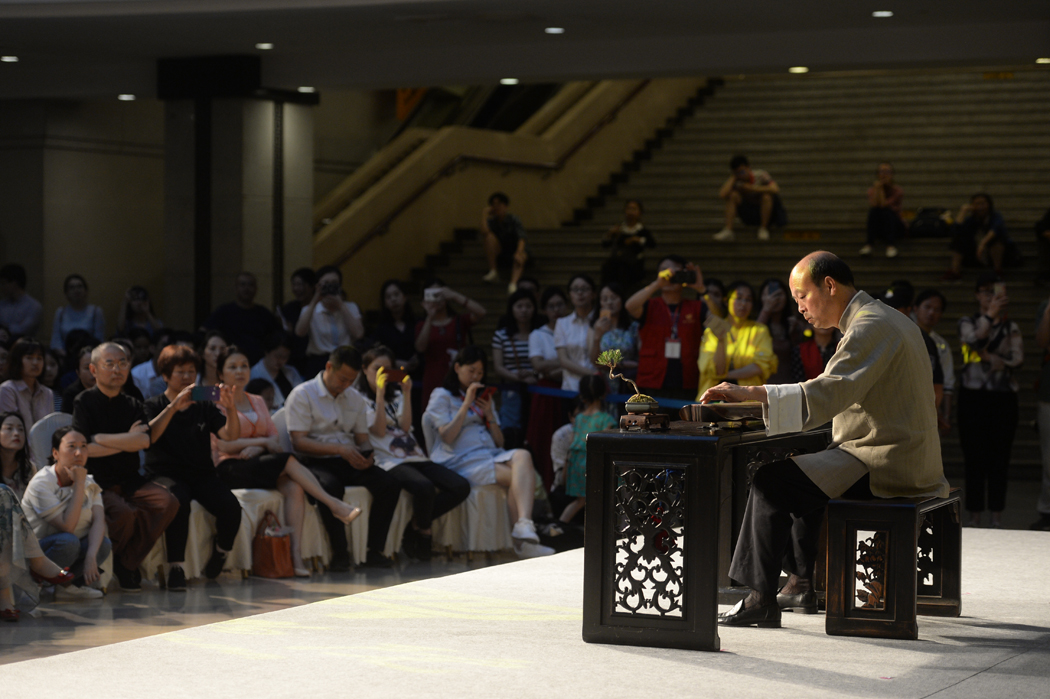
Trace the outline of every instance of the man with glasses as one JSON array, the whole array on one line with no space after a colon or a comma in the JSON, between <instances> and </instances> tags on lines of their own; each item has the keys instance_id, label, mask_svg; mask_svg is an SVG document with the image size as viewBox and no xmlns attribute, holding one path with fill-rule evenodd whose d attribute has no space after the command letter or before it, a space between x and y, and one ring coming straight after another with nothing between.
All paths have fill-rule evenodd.
<instances>
[{"instance_id":1,"label":"man with glasses","mask_svg":"<svg viewBox=\"0 0 1050 699\"><path fill-rule=\"evenodd\" d=\"M95 379L95 387L78 394L73 409L73 427L89 440L87 469L101 488L106 520L114 555L114 573L123 591L136 592L141 590L139 566L179 510L178 500L165 488L149 481L139 471L139 451L150 447L150 430L143 403L120 390L129 377L130 362L123 346L107 341L95 348L91 356L90 370Z\"/></svg>"},{"instance_id":2,"label":"man with glasses","mask_svg":"<svg viewBox=\"0 0 1050 699\"><path fill-rule=\"evenodd\" d=\"M729 166L732 173L720 189L719 195L725 202L725 228L714 236L714 240L721 242L731 242L736 238L733 228L737 215L745 225L758 225L757 239L765 242L770 239L769 225L784 226L787 221L786 213L779 197L779 187L768 172L761 170L752 170L746 156L738 155L732 158Z\"/></svg>"}]
</instances>

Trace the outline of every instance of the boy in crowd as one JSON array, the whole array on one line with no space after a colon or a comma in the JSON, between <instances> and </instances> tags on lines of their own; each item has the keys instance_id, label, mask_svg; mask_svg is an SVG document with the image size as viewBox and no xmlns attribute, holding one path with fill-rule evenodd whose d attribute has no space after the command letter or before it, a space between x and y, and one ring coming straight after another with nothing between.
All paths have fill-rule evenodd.
<instances>
[{"instance_id":1,"label":"boy in crowd","mask_svg":"<svg viewBox=\"0 0 1050 699\"><path fill-rule=\"evenodd\" d=\"M779 187L768 172L763 170L752 170L746 156L736 155L730 161L730 169L732 173L720 189L719 195L725 202L725 228L714 236L715 240L721 242L732 242L735 237L733 226L738 215L745 225L759 225L757 236L760 241L770 240L769 228L771 224L782 226L787 222L786 213L779 197Z\"/></svg>"}]
</instances>

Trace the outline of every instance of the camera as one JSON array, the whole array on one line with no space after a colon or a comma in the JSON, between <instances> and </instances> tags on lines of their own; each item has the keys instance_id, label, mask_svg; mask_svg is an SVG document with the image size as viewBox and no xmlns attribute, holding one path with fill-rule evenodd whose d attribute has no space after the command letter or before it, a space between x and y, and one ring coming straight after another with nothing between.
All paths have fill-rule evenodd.
<instances>
[{"instance_id":1,"label":"camera","mask_svg":"<svg viewBox=\"0 0 1050 699\"><path fill-rule=\"evenodd\" d=\"M441 300L442 296L441 289L436 287L432 287L424 290L424 302L437 302Z\"/></svg>"},{"instance_id":2,"label":"camera","mask_svg":"<svg viewBox=\"0 0 1050 699\"><path fill-rule=\"evenodd\" d=\"M340 292L340 286L338 282L330 281L321 285L321 294L325 296L338 296Z\"/></svg>"},{"instance_id":3,"label":"camera","mask_svg":"<svg viewBox=\"0 0 1050 699\"><path fill-rule=\"evenodd\" d=\"M697 276L695 270L680 270L673 273L668 281L674 284L689 285L697 283Z\"/></svg>"}]
</instances>

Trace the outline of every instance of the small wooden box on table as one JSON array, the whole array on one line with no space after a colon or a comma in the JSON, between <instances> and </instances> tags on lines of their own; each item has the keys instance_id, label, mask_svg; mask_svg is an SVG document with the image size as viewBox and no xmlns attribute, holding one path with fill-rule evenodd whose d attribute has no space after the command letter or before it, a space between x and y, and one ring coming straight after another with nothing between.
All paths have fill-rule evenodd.
<instances>
[{"instance_id":1,"label":"small wooden box on table","mask_svg":"<svg viewBox=\"0 0 1050 699\"><path fill-rule=\"evenodd\" d=\"M961 542L960 501L958 489L953 489L947 498L898 498L863 500L836 499L829 502L827 513L828 536L826 632L830 635L914 639L918 637L916 615L958 617L961 612Z\"/></svg>"},{"instance_id":2,"label":"small wooden box on table","mask_svg":"<svg viewBox=\"0 0 1050 699\"><path fill-rule=\"evenodd\" d=\"M719 587L729 587L728 568L751 477L760 464L826 448L830 436L827 430L768 438L763 431L707 429L699 423L673 422L666 432L611 430L587 435L587 507L585 550L583 640L590 642L714 651L719 650L717 619Z\"/></svg>"}]
</instances>

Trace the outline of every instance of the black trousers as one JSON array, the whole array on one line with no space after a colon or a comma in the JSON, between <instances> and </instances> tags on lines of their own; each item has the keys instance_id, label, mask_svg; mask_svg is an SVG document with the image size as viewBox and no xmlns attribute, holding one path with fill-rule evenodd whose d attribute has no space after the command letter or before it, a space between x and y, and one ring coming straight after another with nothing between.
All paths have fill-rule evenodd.
<instances>
[{"instance_id":1,"label":"black trousers","mask_svg":"<svg viewBox=\"0 0 1050 699\"><path fill-rule=\"evenodd\" d=\"M413 522L418 529L425 530L430 528L432 521L456 507L469 496L471 486L467 479L440 465L425 460L425 462L406 462L392 468L389 472L413 498Z\"/></svg>"},{"instance_id":2,"label":"black trousers","mask_svg":"<svg viewBox=\"0 0 1050 699\"><path fill-rule=\"evenodd\" d=\"M730 578L765 595L774 595L778 590L781 569L807 580L813 579L820 526L825 508L830 498L816 484L812 482L791 459L764 464L754 476L729 573ZM853 498L872 498L866 474L842 496Z\"/></svg>"},{"instance_id":3,"label":"black trousers","mask_svg":"<svg viewBox=\"0 0 1050 699\"><path fill-rule=\"evenodd\" d=\"M242 512L240 504L227 485L222 482L214 470L176 478L169 489L179 502L178 512L165 531L168 563L180 563L184 561L188 536L191 501L196 500L210 513L216 518L216 528L215 545L227 552L232 550L240 525Z\"/></svg>"},{"instance_id":4,"label":"black trousers","mask_svg":"<svg viewBox=\"0 0 1050 699\"><path fill-rule=\"evenodd\" d=\"M965 508L972 512L982 512L986 506L985 495L987 491L987 509L1000 513L1005 507L1008 471L1013 443L1018 423L1018 394L1012 391L995 391L975 390L962 388L959 392L958 409L960 444L963 450L965 474Z\"/></svg>"},{"instance_id":5,"label":"black trousers","mask_svg":"<svg viewBox=\"0 0 1050 699\"><path fill-rule=\"evenodd\" d=\"M343 500L345 486L366 487L372 496L367 545L369 550L381 554L385 546L394 511L400 496L401 483L387 472L376 466L361 470L356 469L340 457L303 459L303 464L314 474L325 491L334 497ZM349 552L344 523L335 517L327 507L319 507L319 512L324 526L329 536L331 546L334 556Z\"/></svg>"},{"instance_id":6,"label":"black trousers","mask_svg":"<svg viewBox=\"0 0 1050 699\"><path fill-rule=\"evenodd\" d=\"M867 242L874 245L880 238L888 245L895 245L898 238L902 236L906 231L904 224L899 216L890 209L882 207L871 207L867 219Z\"/></svg>"}]
</instances>

